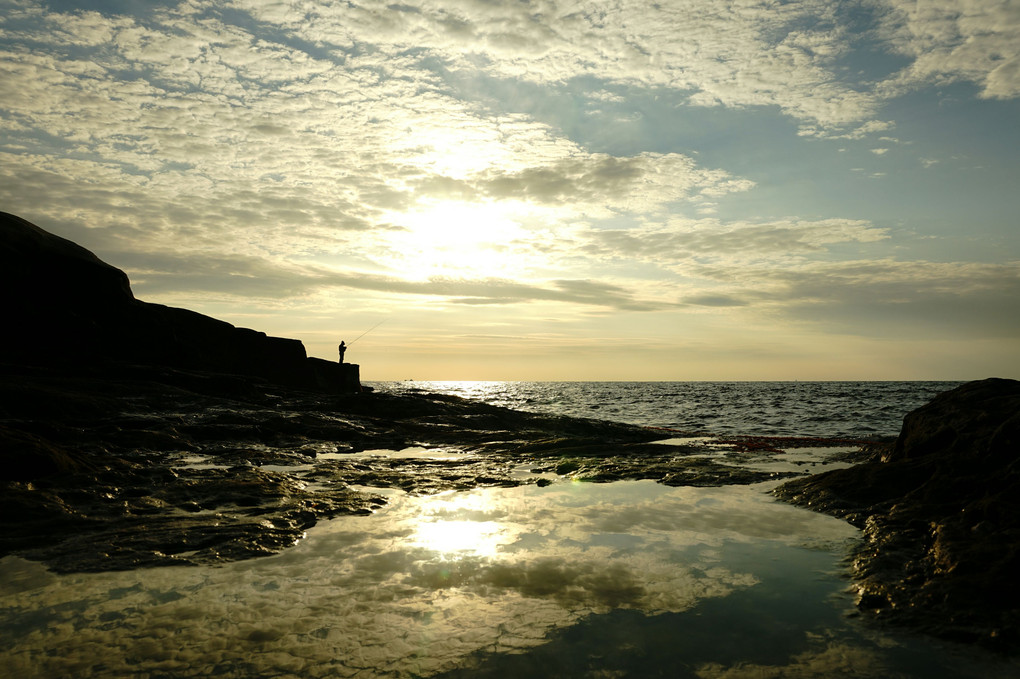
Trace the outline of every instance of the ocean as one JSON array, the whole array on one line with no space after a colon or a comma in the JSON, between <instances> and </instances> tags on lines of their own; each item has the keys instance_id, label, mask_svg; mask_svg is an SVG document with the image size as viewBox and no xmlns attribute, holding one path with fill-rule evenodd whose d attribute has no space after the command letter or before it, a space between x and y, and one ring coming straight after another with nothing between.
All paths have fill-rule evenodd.
<instances>
[{"instance_id":1,"label":"ocean","mask_svg":"<svg viewBox=\"0 0 1020 679\"><path fill-rule=\"evenodd\" d=\"M426 381L368 382L377 389L397 394L432 392L455 395L519 410L610 420L645 426L670 428L686 432L722 435L743 435L866 438L897 436L905 414L931 400L935 395L958 386L961 382L931 381L627 382Z\"/></svg>"}]
</instances>

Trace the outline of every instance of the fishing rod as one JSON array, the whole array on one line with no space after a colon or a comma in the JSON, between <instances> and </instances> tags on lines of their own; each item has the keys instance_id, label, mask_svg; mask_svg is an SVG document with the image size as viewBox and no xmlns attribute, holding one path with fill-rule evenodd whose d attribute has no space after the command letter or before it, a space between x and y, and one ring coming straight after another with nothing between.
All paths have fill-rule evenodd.
<instances>
[{"instance_id":1,"label":"fishing rod","mask_svg":"<svg viewBox=\"0 0 1020 679\"><path fill-rule=\"evenodd\" d=\"M386 319L384 319L367 330L360 335L354 340L345 346L350 346L375 329L384 323Z\"/></svg>"}]
</instances>

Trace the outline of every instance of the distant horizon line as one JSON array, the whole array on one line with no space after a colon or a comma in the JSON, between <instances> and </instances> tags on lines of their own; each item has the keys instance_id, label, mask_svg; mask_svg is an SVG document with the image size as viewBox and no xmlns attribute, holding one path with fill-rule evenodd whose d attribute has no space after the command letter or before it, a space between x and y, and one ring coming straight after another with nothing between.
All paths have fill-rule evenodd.
<instances>
[{"instance_id":1,"label":"distant horizon line","mask_svg":"<svg viewBox=\"0 0 1020 679\"><path fill-rule=\"evenodd\" d=\"M412 378L396 379L362 379L363 383L489 383L495 382L522 383L806 383L873 382L877 383L886 382L926 382L963 383L985 379L1017 379L1013 378L989 376L984 378L960 379L933 378L897 379L660 379L656 380L588 379L416 379Z\"/></svg>"}]
</instances>

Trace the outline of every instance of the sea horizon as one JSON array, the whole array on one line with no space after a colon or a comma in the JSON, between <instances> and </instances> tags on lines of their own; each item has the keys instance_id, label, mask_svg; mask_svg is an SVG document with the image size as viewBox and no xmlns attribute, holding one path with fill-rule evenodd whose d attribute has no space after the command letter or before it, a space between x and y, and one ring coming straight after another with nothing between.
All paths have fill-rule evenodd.
<instances>
[{"instance_id":1,"label":"sea horizon","mask_svg":"<svg viewBox=\"0 0 1020 679\"><path fill-rule=\"evenodd\" d=\"M437 392L519 410L615 421L644 426L721 434L853 437L860 438L897 436L904 416L938 394L959 386L959 381L832 380L820 381L627 381L405 380L365 382L377 390L396 394Z\"/></svg>"}]
</instances>

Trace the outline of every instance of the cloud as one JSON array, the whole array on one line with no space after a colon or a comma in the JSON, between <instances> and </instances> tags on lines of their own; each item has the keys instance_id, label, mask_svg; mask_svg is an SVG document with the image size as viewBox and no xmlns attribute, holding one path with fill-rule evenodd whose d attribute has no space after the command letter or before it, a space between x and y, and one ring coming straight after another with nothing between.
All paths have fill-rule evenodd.
<instances>
[{"instance_id":1,"label":"cloud","mask_svg":"<svg viewBox=\"0 0 1020 679\"><path fill-rule=\"evenodd\" d=\"M321 284L402 294L433 296L452 299L463 304L506 304L539 301L547 301L606 307L619 310L638 311L661 310L675 305L667 303L640 299L632 292L620 286L587 280L555 280L544 286L505 280L491 279L470 280L434 277L424 281L412 281L380 276L337 274L329 274L320 279Z\"/></svg>"},{"instance_id":2,"label":"cloud","mask_svg":"<svg viewBox=\"0 0 1020 679\"><path fill-rule=\"evenodd\" d=\"M454 96L422 59L405 52L404 24L424 12L394 11L370 4L360 8L310 10L289 39L260 21L270 9L251 8L255 21L244 25L227 23L218 12L183 3L175 8L158 8L143 16L34 12L13 17L0 28L4 41L14 46L4 54L0 91L8 116L0 124L17 133L21 144L4 152L7 208L70 232L99 228L117 229L139 249L222 250L249 257L312 250L344 257L379 255L379 239L360 239L352 232L378 232L396 227L389 220L431 199L523 201L596 217L661 209L673 202L748 190L754 183L719 170L702 169L689 157L676 153L618 156L588 152L550 128L518 114L494 115ZM332 32L321 49L311 47L319 31L341 19L353 30L373 33L346 40L347 29ZM352 52L356 41L378 46ZM275 36L276 43L249 31Z\"/></svg>"},{"instance_id":3,"label":"cloud","mask_svg":"<svg viewBox=\"0 0 1020 679\"><path fill-rule=\"evenodd\" d=\"M748 302L730 295L722 294L701 294L689 296L684 298L684 302L695 306L718 307L733 307L746 306Z\"/></svg>"},{"instance_id":4,"label":"cloud","mask_svg":"<svg viewBox=\"0 0 1020 679\"><path fill-rule=\"evenodd\" d=\"M713 218L695 220L675 218L664 224L624 230L600 230L589 233L580 248L589 255L605 258L621 257L641 259L673 268L696 259L728 262L734 264L766 259L773 263L780 259L788 259L825 251L828 246L843 243L867 243L888 239L887 230L875 227L865 220L831 219L814 221L804 220L787 220L768 222L727 222Z\"/></svg>"},{"instance_id":5,"label":"cloud","mask_svg":"<svg viewBox=\"0 0 1020 679\"><path fill-rule=\"evenodd\" d=\"M362 2L357 5L319 2L314 9L298 5L270 6L245 0L234 4L259 21L281 25L311 41L334 45L344 51L352 44L370 44L392 56L414 50L445 61L454 70L479 68L494 76L547 84L560 83L583 74L611 83L633 83L692 92L692 105L775 106L795 117L831 126L861 121L874 111L874 97L843 82L830 68L846 50L847 33L836 22L828 3L804 2L781 7L746 4L723 8L689 0L652 5L630 2L615 7L612 12L549 1L537 12L525 5L470 2L455 4Z\"/></svg>"},{"instance_id":6,"label":"cloud","mask_svg":"<svg viewBox=\"0 0 1020 679\"><path fill-rule=\"evenodd\" d=\"M169 253L141 253L126 251L112 254L109 260L127 271L137 296L144 300L147 296L202 292L213 298L222 297L281 299L306 296L333 288L350 289L435 298L461 304L486 305L519 304L538 301L585 305L632 311L647 311L671 308L673 304L639 298L637 293L622 286L598 281L561 279L535 283L498 279L466 279L434 276L421 281L361 272L341 272L286 263L275 264L262 258L249 256L197 255L180 256Z\"/></svg>"},{"instance_id":7,"label":"cloud","mask_svg":"<svg viewBox=\"0 0 1020 679\"><path fill-rule=\"evenodd\" d=\"M600 154L563 160L544 167L528 168L509 174L494 170L482 175L480 184L484 194L495 198L528 199L542 203L563 204L588 204L595 203L640 212L683 198L690 189L701 186L703 191L725 192L745 190L754 185L751 181L732 182L725 172L700 170L690 158L677 154L656 154L646 153L635 157L621 158Z\"/></svg>"},{"instance_id":8,"label":"cloud","mask_svg":"<svg viewBox=\"0 0 1020 679\"><path fill-rule=\"evenodd\" d=\"M754 183L746 179L734 178L725 171L700 169L692 158L681 154L644 153L629 157L595 153L584 153L577 149L566 158L551 159L543 165L532 165L513 170L492 166L480 172L457 178L434 174L410 181L416 192L447 198L466 200L488 199L526 202L579 209L591 214L604 214L608 209L638 213L659 210L671 203L695 196L720 196L753 188Z\"/></svg>"},{"instance_id":9,"label":"cloud","mask_svg":"<svg viewBox=\"0 0 1020 679\"><path fill-rule=\"evenodd\" d=\"M249 256L201 255L178 256L168 253L127 251L115 254L110 258L127 271L136 296L144 300L147 295L201 291L211 296L278 299L305 296L320 288L321 284L317 277L295 267L276 265L262 258Z\"/></svg>"},{"instance_id":10,"label":"cloud","mask_svg":"<svg viewBox=\"0 0 1020 679\"><path fill-rule=\"evenodd\" d=\"M828 331L860 336L958 339L972 337L1010 338L1020 333L1020 263L990 264L883 260L868 261L807 262L776 268L753 266L736 269L707 265L697 272L720 285L720 294L728 294L747 301L755 308L797 322L824 328Z\"/></svg>"},{"instance_id":11,"label":"cloud","mask_svg":"<svg viewBox=\"0 0 1020 679\"><path fill-rule=\"evenodd\" d=\"M697 668L694 674L700 679L794 679L824 676L879 676L891 674L889 667L879 653L871 649L831 641L824 643L823 639L810 639L812 649L792 657L787 665L768 665L752 663L739 663L728 667L718 663L708 663Z\"/></svg>"},{"instance_id":12,"label":"cloud","mask_svg":"<svg viewBox=\"0 0 1020 679\"><path fill-rule=\"evenodd\" d=\"M823 139L842 140L855 140L862 139L870 135L892 129L896 124L891 121L869 120L853 127L849 131L837 130L831 130L820 126L802 122L798 131L799 136L815 137Z\"/></svg>"},{"instance_id":13,"label":"cloud","mask_svg":"<svg viewBox=\"0 0 1020 679\"><path fill-rule=\"evenodd\" d=\"M779 294L785 301L787 314L858 334L884 334L891 331L900 336L928 337L934 331L947 338L974 336L1009 337L1020 333L1020 263L997 264L916 262L883 261L847 262L800 271L792 270L776 275L782 285Z\"/></svg>"},{"instance_id":14,"label":"cloud","mask_svg":"<svg viewBox=\"0 0 1020 679\"><path fill-rule=\"evenodd\" d=\"M897 53L911 59L910 63L878 88L884 97L895 96L907 90L927 85L966 81L977 84L983 98L1002 99L1018 97L1020 92L1020 10L1012 3L995 0L970 0L963 2L952 0L932 0L922 3L905 0L887 0L888 11L883 14L880 30L884 43Z\"/></svg>"}]
</instances>

